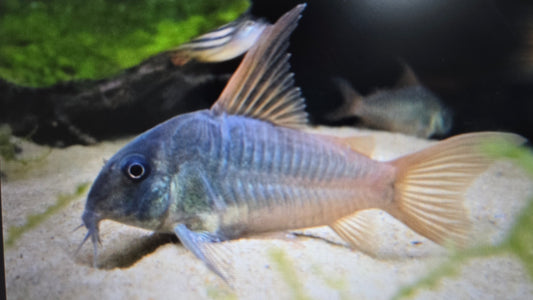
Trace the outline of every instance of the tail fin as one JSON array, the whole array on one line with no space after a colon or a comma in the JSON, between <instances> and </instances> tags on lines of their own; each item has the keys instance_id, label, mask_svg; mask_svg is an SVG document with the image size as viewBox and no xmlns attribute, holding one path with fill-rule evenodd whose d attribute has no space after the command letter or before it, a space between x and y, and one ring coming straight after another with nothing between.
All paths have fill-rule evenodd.
<instances>
[{"instance_id":1,"label":"tail fin","mask_svg":"<svg viewBox=\"0 0 533 300\"><path fill-rule=\"evenodd\" d=\"M415 231L441 245L451 243L459 248L465 246L469 223L463 204L464 194L471 183L480 173L487 169L490 164L494 159L484 154L481 148L484 144L503 142L517 144L523 144L526 140L517 135L508 133L486 132L459 135L440 142L433 146L410 155L405 156L391 162L397 169L395 187L394 205L386 211Z\"/></svg>"}]
</instances>

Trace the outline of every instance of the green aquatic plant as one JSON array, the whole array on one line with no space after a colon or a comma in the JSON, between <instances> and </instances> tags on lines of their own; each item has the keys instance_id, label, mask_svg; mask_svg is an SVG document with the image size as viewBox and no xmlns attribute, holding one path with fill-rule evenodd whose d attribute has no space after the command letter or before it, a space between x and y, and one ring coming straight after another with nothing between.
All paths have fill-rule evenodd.
<instances>
[{"instance_id":1,"label":"green aquatic plant","mask_svg":"<svg viewBox=\"0 0 533 300\"><path fill-rule=\"evenodd\" d=\"M510 251L519 257L528 271L530 278L533 278L533 234L531 230L533 227L533 200L530 200L528 207L523 211L513 230L506 241L502 246Z\"/></svg>"},{"instance_id":2,"label":"green aquatic plant","mask_svg":"<svg viewBox=\"0 0 533 300\"><path fill-rule=\"evenodd\" d=\"M394 299L399 299L413 296L418 291L425 288L428 289L436 288L440 283L443 278L456 276L460 273L461 269L468 260L475 258L481 258L500 254L505 252L504 248L497 246L480 246L456 252L449 257L445 262L432 270L425 276L413 284L407 285L401 288L393 298Z\"/></svg>"},{"instance_id":3,"label":"green aquatic plant","mask_svg":"<svg viewBox=\"0 0 533 300\"><path fill-rule=\"evenodd\" d=\"M465 262L472 259L502 254L503 253L511 253L517 256L526 268L531 279L533 279L533 233L530 228L533 228L533 199L530 199L528 204L518 217L516 222L505 239L497 245L484 245L456 252L444 263L434 269L427 275L413 284L405 286L394 296L394 299L406 298L412 296L418 291L425 288L430 289L435 287L440 283L443 278L453 276L458 274ZM517 146L505 143L495 143L485 145L484 149L487 155L500 159L506 159L511 161L523 168L533 179L533 154L529 148Z\"/></svg>"},{"instance_id":4,"label":"green aquatic plant","mask_svg":"<svg viewBox=\"0 0 533 300\"><path fill-rule=\"evenodd\" d=\"M347 278L339 275L325 274L322 270L319 265L314 265L312 269L314 274L319 278L323 280L326 285L330 288L338 292L338 298L342 300L347 300L352 298L348 293L348 282Z\"/></svg>"},{"instance_id":5,"label":"green aquatic plant","mask_svg":"<svg viewBox=\"0 0 533 300\"><path fill-rule=\"evenodd\" d=\"M273 262L274 266L282 276L289 288L292 293L292 299L304 300L305 299L311 299L306 294L301 284L295 271L294 267L287 257L285 253L281 250L276 248L272 248L269 252L270 260Z\"/></svg>"},{"instance_id":6,"label":"green aquatic plant","mask_svg":"<svg viewBox=\"0 0 533 300\"><path fill-rule=\"evenodd\" d=\"M70 203L85 193L89 187L89 183L81 183L72 194L62 194L58 195L56 202L52 205L48 207L45 211L41 213L28 215L24 224L19 226L12 226L8 228L7 238L4 243L6 248L12 247L19 238L26 232L37 227L45 221L50 217L58 212L65 207Z\"/></svg>"},{"instance_id":7,"label":"green aquatic plant","mask_svg":"<svg viewBox=\"0 0 533 300\"><path fill-rule=\"evenodd\" d=\"M34 86L46 86L62 81L78 79L95 79L113 75L121 70L135 65L152 55L175 47L197 35L235 19L249 7L248 0L207 0L197 1L177 0L159 1L151 0L117 1L104 0L84 1L74 0L27 1L5 0L0 3L0 77L21 85Z\"/></svg>"},{"instance_id":8,"label":"green aquatic plant","mask_svg":"<svg viewBox=\"0 0 533 300\"><path fill-rule=\"evenodd\" d=\"M207 290L207 296L212 299L223 300L237 300L238 298L236 294L232 291L228 289L223 289L216 287L208 287Z\"/></svg>"},{"instance_id":9,"label":"green aquatic plant","mask_svg":"<svg viewBox=\"0 0 533 300\"><path fill-rule=\"evenodd\" d=\"M8 125L0 125L0 176L4 179L10 180L23 178L25 176L32 170L37 168L45 162L47 157L53 152L52 148L48 147L40 147L39 151L32 150L26 151L25 142L29 141L31 134L23 138L19 138L13 137L11 129Z\"/></svg>"},{"instance_id":10,"label":"green aquatic plant","mask_svg":"<svg viewBox=\"0 0 533 300\"><path fill-rule=\"evenodd\" d=\"M531 279L533 279L533 233L530 228L533 228L533 199L530 199L528 206L524 209L522 211L518 219L506 240L498 246L503 249L507 250L519 257L526 268ZM533 152L529 149L525 147L515 147L505 144L496 144L487 146L487 152L491 155L506 158L515 162L515 164L521 167L533 178Z\"/></svg>"}]
</instances>

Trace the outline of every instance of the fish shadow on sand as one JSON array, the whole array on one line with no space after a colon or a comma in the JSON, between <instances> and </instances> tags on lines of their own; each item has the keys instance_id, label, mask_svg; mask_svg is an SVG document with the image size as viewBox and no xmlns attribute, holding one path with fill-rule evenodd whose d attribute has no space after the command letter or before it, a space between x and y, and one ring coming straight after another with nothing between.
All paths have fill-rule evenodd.
<instances>
[{"instance_id":1,"label":"fish shadow on sand","mask_svg":"<svg viewBox=\"0 0 533 300\"><path fill-rule=\"evenodd\" d=\"M155 233L150 235L141 237L136 237L120 246L103 249L99 256L97 268L104 270L111 270L116 268L125 269L134 265L146 256L155 252L158 248L167 244L174 244L179 247L181 243L175 235L170 233ZM348 249L350 248L347 243L340 242L327 236L310 232L295 231L272 233L252 237L255 239L273 239L294 242L302 242L306 239L316 239L332 246L340 247ZM419 257L425 257L437 254L434 249L425 249L420 251L406 250L397 252L393 254L388 252L384 252L377 250L373 253L365 251L351 250L354 254L358 252L369 257L380 260L398 260ZM77 259L78 263L85 265L92 265L92 255L87 253L87 255L80 255Z\"/></svg>"},{"instance_id":2,"label":"fish shadow on sand","mask_svg":"<svg viewBox=\"0 0 533 300\"><path fill-rule=\"evenodd\" d=\"M117 268L125 269L131 267L146 256L152 254L160 247L169 243L178 244L179 242L178 238L173 234L165 233L155 233L147 236L134 238L130 241L119 246L105 249L99 254L97 266L98 269L109 270ZM76 259L78 263L85 265L92 265L92 254L88 254L86 255L79 255Z\"/></svg>"},{"instance_id":3,"label":"fish shadow on sand","mask_svg":"<svg viewBox=\"0 0 533 300\"><path fill-rule=\"evenodd\" d=\"M397 240L394 238L391 246L390 243L385 243L381 240L376 240L375 243L371 243L371 248L365 249L361 248L357 249L352 249L348 243L346 243L339 239L328 236L323 233L303 229L289 232L294 237L303 240L308 239L321 241L330 245L345 248L353 253L354 255L359 254L378 261L402 261L417 258L421 259L445 255L449 252L446 248L440 247L436 244L424 238L416 239L418 238L410 239L406 238Z\"/></svg>"},{"instance_id":4,"label":"fish shadow on sand","mask_svg":"<svg viewBox=\"0 0 533 300\"><path fill-rule=\"evenodd\" d=\"M174 234L160 233L155 233L148 236L138 239L131 244L126 246L119 251L110 249L109 254L105 253L99 257L99 261L98 268L107 270L117 268L127 268L132 266L146 256L156 251L160 247L166 244L172 243L175 244L179 243L178 239Z\"/></svg>"}]
</instances>

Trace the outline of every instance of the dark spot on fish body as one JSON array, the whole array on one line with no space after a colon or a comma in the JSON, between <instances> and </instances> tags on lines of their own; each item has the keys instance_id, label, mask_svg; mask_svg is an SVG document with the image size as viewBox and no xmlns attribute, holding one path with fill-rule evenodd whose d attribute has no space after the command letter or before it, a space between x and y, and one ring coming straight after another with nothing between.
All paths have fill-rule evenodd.
<instances>
[{"instance_id":1,"label":"dark spot on fish body","mask_svg":"<svg viewBox=\"0 0 533 300\"><path fill-rule=\"evenodd\" d=\"M160 225L163 220L162 219L166 214L170 205L169 201L169 197L166 186L156 187L151 188L154 190L148 195L154 194L158 194L162 197L152 198L147 197L145 202L143 201L139 209L139 213L137 214L138 220L142 222L146 222L148 228L156 228Z\"/></svg>"},{"instance_id":2,"label":"dark spot on fish body","mask_svg":"<svg viewBox=\"0 0 533 300\"><path fill-rule=\"evenodd\" d=\"M177 204L178 210L184 213L186 216L191 217L200 213L208 211L214 208L213 200L209 198L205 180L202 176L202 166L199 164L191 162L186 162L181 165L180 171L176 178L179 186L177 191L178 195L176 198L179 202Z\"/></svg>"}]
</instances>

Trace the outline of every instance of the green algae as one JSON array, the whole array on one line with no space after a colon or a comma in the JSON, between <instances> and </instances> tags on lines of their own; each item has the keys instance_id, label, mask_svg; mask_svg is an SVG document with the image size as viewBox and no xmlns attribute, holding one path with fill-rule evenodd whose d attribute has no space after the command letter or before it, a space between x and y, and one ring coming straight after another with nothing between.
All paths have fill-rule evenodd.
<instances>
[{"instance_id":1,"label":"green algae","mask_svg":"<svg viewBox=\"0 0 533 300\"><path fill-rule=\"evenodd\" d=\"M151 0L116 1L104 0L85 1L77 0L23 1L7 0L0 3L0 77L20 85L33 86L48 86L58 82L79 79L97 79L113 75L126 68L136 65L143 60L155 54L175 47L197 35L235 19L249 7L248 0L206 0L198 1L176 0L159 1Z\"/></svg>"},{"instance_id":2,"label":"green algae","mask_svg":"<svg viewBox=\"0 0 533 300\"><path fill-rule=\"evenodd\" d=\"M56 202L52 205L48 207L45 211L41 213L28 215L24 224L19 226L12 226L8 228L7 238L4 243L5 247L8 248L12 247L21 236L25 233L35 228L41 224L49 218L64 208L70 203L82 195L86 192L90 184L88 183L83 183L78 185L76 189L73 193L69 194L62 194L58 195Z\"/></svg>"}]
</instances>

